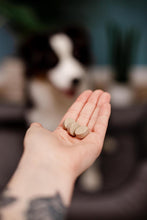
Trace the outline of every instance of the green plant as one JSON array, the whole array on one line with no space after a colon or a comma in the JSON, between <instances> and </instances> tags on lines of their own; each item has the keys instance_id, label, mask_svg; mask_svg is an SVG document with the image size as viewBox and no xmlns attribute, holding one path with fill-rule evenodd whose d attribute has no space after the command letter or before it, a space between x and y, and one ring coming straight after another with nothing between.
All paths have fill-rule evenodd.
<instances>
[{"instance_id":1,"label":"green plant","mask_svg":"<svg viewBox=\"0 0 147 220\"><path fill-rule=\"evenodd\" d=\"M117 25L116 24L112 24L107 26L107 31L108 47L110 63L111 66L113 67L115 75L115 80L121 82L126 82L128 81L129 71L131 66L134 62L137 54L137 51L139 39L140 34L133 28L129 28L128 30L124 31Z\"/></svg>"},{"instance_id":2,"label":"green plant","mask_svg":"<svg viewBox=\"0 0 147 220\"><path fill-rule=\"evenodd\" d=\"M5 19L7 23L9 23L12 28L20 35L24 36L28 34L36 32L40 32L46 30L48 26L41 22L35 12L31 7L20 4L16 4L6 1L0 1L0 15Z\"/></svg>"}]
</instances>

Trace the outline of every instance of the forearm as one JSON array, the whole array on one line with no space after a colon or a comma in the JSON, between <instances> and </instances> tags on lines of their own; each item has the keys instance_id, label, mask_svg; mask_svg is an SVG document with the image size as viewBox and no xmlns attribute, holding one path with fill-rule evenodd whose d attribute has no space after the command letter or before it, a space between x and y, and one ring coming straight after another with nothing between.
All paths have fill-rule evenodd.
<instances>
[{"instance_id":1,"label":"forearm","mask_svg":"<svg viewBox=\"0 0 147 220\"><path fill-rule=\"evenodd\" d=\"M9 183L7 188L2 195L0 200L0 204L2 220L13 219L41 220L48 219L52 220L56 219L57 220L64 219L66 212L71 200L74 185L74 181L71 176L64 173L64 171L59 172L59 169L56 167L50 167L46 164L38 161L36 158L30 157L26 154L24 154L20 163L14 175Z\"/></svg>"},{"instance_id":2,"label":"forearm","mask_svg":"<svg viewBox=\"0 0 147 220\"><path fill-rule=\"evenodd\" d=\"M64 130L61 121L57 129L53 132L51 132L37 123L33 123L27 131L24 141L24 145L25 153L15 174L8 185L8 191L2 196L1 201L2 219L7 220L19 219L38 220L58 220L63 219L67 208L70 202L76 177L86 170L95 160L99 155L101 151L111 110L110 101L110 95L99 90L93 92L88 90L82 93L73 104L64 116L62 120L66 118L72 118L80 124L88 126L91 132L82 140L71 136Z\"/></svg>"}]
</instances>

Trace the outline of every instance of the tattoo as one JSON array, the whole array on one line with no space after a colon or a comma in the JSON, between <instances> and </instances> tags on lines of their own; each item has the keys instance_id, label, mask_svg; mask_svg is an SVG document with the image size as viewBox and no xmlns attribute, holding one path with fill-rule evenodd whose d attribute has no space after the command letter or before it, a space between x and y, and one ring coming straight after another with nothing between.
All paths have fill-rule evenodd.
<instances>
[{"instance_id":1,"label":"tattoo","mask_svg":"<svg viewBox=\"0 0 147 220\"><path fill-rule=\"evenodd\" d=\"M29 206L26 212L25 211L26 219L29 220L63 220L65 217L66 212L66 208L63 203L60 195L58 192L55 196L42 198L36 198L30 201ZM15 197L4 195L6 194L2 194L1 196L0 194L0 209L13 203L17 200ZM2 219L1 213L0 215L0 220Z\"/></svg>"},{"instance_id":2,"label":"tattoo","mask_svg":"<svg viewBox=\"0 0 147 220\"><path fill-rule=\"evenodd\" d=\"M15 197L10 197L9 195L9 197L4 194L0 195L0 209L3 207L7 206L11 204L17 200ZM0 220L2 219L1 212L0 214Z\"/></svg>"},{"instance_id":3,"label":"tattoo","mask_svg":"<svg viewBox=\"0 0 147 220\"><path fill-rule=\"evenodd\" d=\"M0 208L8 205L16 201L16 198L12 197L1 196L0 199Z\"/></svg>"},{"instance_id":4,"label":"tattoo","mask_svg":"<svg viewBox=\"0 0 147 220\"><path fill-rule=\"evenodd\" d=\"M62 220L65 218L66 208L63 203L61 198L59 194L57 193L56 195L52 197L40 198L34 199L30 201L29 207L26 213L27 220Z\"/></svg>"},{"instance_id":5,"label":"tattoo","mask_svg":"<svg viewBox=\"0 0 147 220\"><path fill-rule=\"evenodd\" d=\"M6 187L4 191L4 193L3 191L0 195L0 208L8 205L16 201L17 199L14 197L6 195L9 193L9 189Z\"/></svg>"}]
</instances>

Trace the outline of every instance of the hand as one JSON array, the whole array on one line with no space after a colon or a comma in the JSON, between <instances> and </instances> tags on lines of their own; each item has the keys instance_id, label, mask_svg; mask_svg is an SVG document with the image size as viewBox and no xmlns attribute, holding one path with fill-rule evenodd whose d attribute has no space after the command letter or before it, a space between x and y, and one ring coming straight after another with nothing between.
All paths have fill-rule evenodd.
<instances>
[{"instance_id":1,"label":"hand","mask_svg":"<svg viewBox=\"0 0 147 220\"><path fill-rule=\"evenodd\" d=\"M105 135L110 114L110 95L107 93L100 90L93 91L87 90L80 95L67 112L54 132L52 132L42 127L42 125L38 123L32 123L29 129L27 130L24 141L24 152L22 158L16 171L8 186L11 194L18 198L21 198L21 201L26 201L33 197L37 197L38 195L45 196L51 196L58 192L59 192L63 199L65 205L69 205L70 203L75 181L78 176L90 166L94 162L101 152ZM90 132L84 139L80 140L75 137L70 136L67 131L63 129L63 123L64 119L69 117L75 119L79 124L89 126ZM19 206L25 207L19 202L16 207L17 211Z\"/></svg>"},{"instance_id":2,"label":"hand","mask_svg":"<svg viewBox=\"0 0 147 220\"><path fill-rule=\"evenodd\" d=\"M93 163L99 155L102 149L104 139L110 114L110 95L100 90L92 91L89 90L84 92L79 96L75 102L70 108L61 121L61 122L55 131L51 132L43 127L37 123L33 123L27 132L24 141L25 151L28 151L28 154L35 159L38 163L42 163L46 164L50 167L56 168L61 172L70 175L74 180ZM90 132L84 139L80 140L75 137L70 136L67 131L63 129L63 123L64 119L69 117L75 119L79 124L89 126Z\"/></svg>"}]
</instances>

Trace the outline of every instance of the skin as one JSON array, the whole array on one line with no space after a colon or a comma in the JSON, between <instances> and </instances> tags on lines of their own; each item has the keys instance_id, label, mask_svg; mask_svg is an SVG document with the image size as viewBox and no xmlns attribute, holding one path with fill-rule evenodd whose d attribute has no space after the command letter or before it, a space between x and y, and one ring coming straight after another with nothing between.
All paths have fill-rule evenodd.
<instances>
[{"instance_id":1,"label":"skin","mask_svg":"<svg viewBox=\"0 0 147 220\"><path fill-rule=\"evenodd\" d=\"M32 123L30 127L27 131L24 140L24 152L22 158L16 171L8 185L8 190L4 192L3 196L10 198L15 198L12 203L2 207L2 219L29 219L27 214L25 214L30 207L32 200L42 198L44 199L38 201L47 201L43 198L48 198L58 197L63 207L69 207L71 200L75 181L79 175L83 173L88 167L90 167L97 158L101 152L111 110L110 101L110 94L107 93L100 90L95 90L93 93L91 90L87 90L81 94L65 114L56 130L52 132L42 127L42 125L38 123ZM63 129L63 121L67 118L72 118L78 122L79 124L89 126L90 132L84 139L80 140L75 137L70 136L67 131ZM64 214L61 213L61 218L57 218L62 220Z\"/></svg>"}]
</instances>

